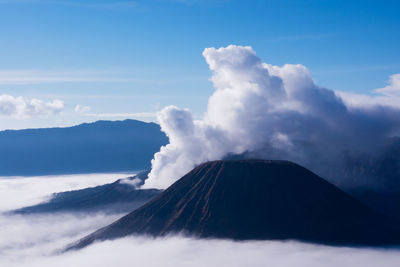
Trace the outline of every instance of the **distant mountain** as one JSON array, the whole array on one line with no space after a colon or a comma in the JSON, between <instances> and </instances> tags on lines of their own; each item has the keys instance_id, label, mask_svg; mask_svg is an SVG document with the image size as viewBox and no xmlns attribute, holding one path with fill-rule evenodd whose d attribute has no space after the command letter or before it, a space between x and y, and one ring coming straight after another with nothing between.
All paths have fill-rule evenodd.
<instances>
[{"instance_id":1,"label":"distant mountain","mask_svg":"<svg viewBox=\"0 0 400 267\"><path fill-rule=\"evenodd\" d=\"M120 179L112 183L85 189L62 192L53 194L53 195L49 201L32 206L26 207L14 211L11 213L22 214L58 212L96 212L100 211L106 213L127 213L132 211L141 206L163 191L155 189L138 189L132 184L140 185L149 172L143 172L135 176L124 179Z\"/></svg>"},{"instance_id":2,"label":"distant mountain","mask_svg":"<svg viewBox=\"0 0 400 267\"><path fill-rule=\"evenodd\" d=\"M64 128L53 128L18 130L8 130L0 132L0 175L35 175L56 174L123 171L142 170L150 167L150 162L155 152L159 151L160 147L168 143L167 137L162 133L158 124L131 120L122 121L99 121L92 123L85 123L77 126Z\"/></svg>"},{"instance_id":3,"label":"distant mountain","mask_svg":"<svg viewBox=\"0 0 400 267\"><path fill-rule=\"evenodd\" d=\"M292 239L331 244L380 245L400 244L400 228L398 222L372 210L315 174L300 166L289 162L281 161L249 160L239 160L237 161L217 161L205 163L195 168L147 204L107 226L84 238L68 249L75 249L83 247L97 240L113 239L134 234L143 234L157 237L180 232L203 238L226 238L238 240Z\"/></svg>"}]
</instances>

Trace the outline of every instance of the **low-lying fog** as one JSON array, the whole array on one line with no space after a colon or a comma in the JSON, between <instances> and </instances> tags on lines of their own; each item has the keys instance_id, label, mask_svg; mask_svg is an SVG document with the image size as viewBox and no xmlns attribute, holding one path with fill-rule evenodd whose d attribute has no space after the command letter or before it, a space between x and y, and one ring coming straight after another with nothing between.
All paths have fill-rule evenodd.
<instances>
[{"instance_id":1,"label":"low-lying fog","mask_svg":"<svg viewBox=\"0 0 400 267\"><path fill-rule=\"evenodd\" d=\"M159 239L155 239L140 237L133 237L97 243L79 251L75 251L62 254L57 252L68 244L101 227L108 224L123 215L58 213L42 215L0 215L0 266L94 266L98 267L107 266L165 266L310 266L399 266L400 258L400 250L335 247L316 245L292 241L288 242L268 241L236 242L225 240L200 240L179 236L175 236ZM25 205L35 204L37 200L51 192L69 190L114 181L122 175L81 175L79 179L74 180L66 177L51 179L41 177L32 179L27 178L9 179L0 179L0 194L1 210L7 210Z\"/></svg>"},{"instance_id":2,"label":"low-lying fog","mask_svg":"<svg viewBox=\"0 0 400 267\"><path fill-rule=\"evenodd\" d=\"M100 185L112 182L120 178L132 176L132 173L101 173L97 174L85 174L63 175L33 176L29 177L11 176L0 176L0 213L7 210L20 208L25 206L37 204L49 198L52 193L74 190Z\"/></svg>"}]
</instances>

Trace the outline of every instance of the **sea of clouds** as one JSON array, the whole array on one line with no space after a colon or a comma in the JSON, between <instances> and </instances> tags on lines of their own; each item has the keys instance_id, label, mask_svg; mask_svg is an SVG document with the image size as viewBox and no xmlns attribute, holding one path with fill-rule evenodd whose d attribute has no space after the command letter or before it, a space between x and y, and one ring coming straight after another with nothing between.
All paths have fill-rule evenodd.
<instances>
[{"instance_id":1,"label":"sea of clouds","mask_svg":"<svg viewBox=\"0 0 400 267\"><path fill-rule=\"evenodd\" d=\"M130 176L133 174L117 173L107 173L105 174L91 174L57 175L26 177L0 177L0 266L19 266L24 261L29 261L34 258L46 257L53 254L66 245L75 241L87 234L114 221L124 214L82 213L63 213L29 214L23 215L10 213L9 211L27 206L34 205L50 199L52 193L74 190L100 185L112 182L120 178Z\"/></svg>"},{"instance_id":2,"label":"sea of clouds","mask_svg":"<svg viewBox=\"0 0 400 267\"><path fill-rule=\"evenodd\" d=\"M265 63L259 58L251 47L230 45L222 48L205 48L203 55L212 73L211 81L215 89L208 101L207 111L202 119L194 120L190 111L173 106L166 107L157 114L161 128L169 138L169 144L161 148L152 161L152 169L144 188L165 188L202 162L220 159L230 155L245 153L253 157L269 159L282 159L296 162L327 178L337 176L336 170L342 169L346 153L354 155L377 155L390 138L400 135L400 74L391 76L388 86L376 90L370 95L340 92L318 86L313 80L309 71L305 66L288 64L277 66Z\"/></svg>"},{"instance_id":3,"label":"sea of clouds","mask_svg":"<svg viewBox=\"0 0 400 267\"><path fill-rule=\"evenodd\" d=\"M73 213L69 212L31 215L14 215L7 213L0 214L0 265L9 267L18 266L42 267L51 266L116 266L211 266L319 266L363 266L367 267L384 266L397 266L400 261L400 250L394 249L382 249L334 247L310 244L293 241L282 242L278 241L260 241L236 242L227 240L197 239L181 236L171 236L164 238L156 239L144 237L130 237L111 241L99 242L81 250L64 253L59 252L67 245L98 229L111 223L125 214L81 213ZM31 205L36 203L36 199L31 202L25 200L18 205L10 199L12 194L6 194L7 188L13 191L12 198L23 198L32 191L28 188L42 188L42 196L46 196L53 186L59 190L74 189L112 181L121 176L114 175L95 175L61 176L57 184L58 178L54 176L50 184L48 178L39 177L31 178L21 178L25 184L18 180L18 185L22 190L15 190L8 179L0 179L0 200L3 204L3 211L25 204ZM74 178L79 177L79 181L73 182ZM8 209L4 203L10 203Z\"/></svg>"},{"instance_id":4,"label":"sea of clouds","mask_svg":"<svg viewBox=\"0 0 400 267\"><path fill-rule=\"evenodd\" d=\"M119 266L207 266L297 266L318 267L325 266L334 267L338 266L391 267L397 267L400 260L400 251L393 249L378 249L335 247L316 245L292 241L283 242L279 241L260 241L238 242L226 240L202 240L179 236L173 236L157 239L142 237L129 237L112 241L99 242L81 250L64 253L60 253L60 249L104 224L110 223L114 218L98 214L94 216L78 216L70 214L63 214L29 218L9 218L9 224L1 220L2 232L7 230L8 234L0 236L0 265L9 267L16 266L44 267L49 266L96 266L100 267Z\"/></svg>"},{"instance_id":5,"label":"sea of clouds","mask_svg":"<svg viewBox=\"0 0 400 267\"><path fill-rule=\"evenodd\" d=\"M51 194L61 192L80 189L104 184L112 182L121 178L132 176L132 174L124 173L100 173L96 174L84 174L62 175L30 176L32 177L12 176L0 176L0 213L12 209L16 209L30 205L34 205L47 200L51 197Z\"/></svg>"}]
</instances>

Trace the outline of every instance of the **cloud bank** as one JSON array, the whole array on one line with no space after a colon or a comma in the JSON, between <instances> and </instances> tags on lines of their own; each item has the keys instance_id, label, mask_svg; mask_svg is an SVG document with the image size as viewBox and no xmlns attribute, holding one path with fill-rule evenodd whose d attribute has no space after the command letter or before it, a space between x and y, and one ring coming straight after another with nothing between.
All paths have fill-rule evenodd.
<instances>
[{"instance_id":1,"label":"cloud bank","mask_svg":"<svg viewBox=\"0 0 400 267\"><path fill-rule=\"evenodd\" d=\"M213 74L211 78L215 91L209 99L206 115L200 120L194 120L189 110L171 106L164 108L157 116L162 129L170 139L170 143L153 156L151 172L144 188L165 188L175 181L198 164L206 161L220 159L230 155L246 153L260 158L290 160L303 165L324 176L332 176L332 171L339 166L343 153L363 153L376 151L387 138L400 135L400 118L399 75L392 76L390 85L377 91L378 95L370 96L343 93L320 87L315 84L308 69L302 65L287 64L280 67L264 63L250 47L246 47L230 45L224 48L208 48L204 50L203 55Z\"/></svg>"},{"instance_id":2,"label":"cloud bank","mask_svg":"<svg viewBox=\"0 0 400 267\"><path fill-rule=\"evenodd\" d=\"M2 94L4 95L0 95L0 115L12 117L17 118L27 118L35 116L57 114L61 112L64 108L64 102L60 100L56 99L49 102L45 102L39 99L33 98L16 97L9 95Z\"/></svg>"},{"instance_id":3,"label":"cloud bank","mask_svg":"<svg viewBox=\"0 0 400 267\"><path fill-rule=\"evenodd\" d=\"M90 187L107 183L115 180L120 177L126 177L120 173L118 174L87 174L32 177L0 177L0 226L1 230L0 239L0 266L12 266L29 265L30 260L38 258L43 259L53 254L60 249L95 230L112 222L124 214L82 213L60 213L25 215L15 215L6 212L14 209L32 205L42 201L51 194L57 192Z\"/></svg>"},{"instance_id":4,"label":"cloud bank","mask_svg":"<svg viewBox=\"0 0 400 267\"><path fill-rule=\"evenodd\" d=\"M286 242L272 241L260 241L238 242L226 240L196 239L180 236L173 236L157 239L142 237L129 237L121 239L96 243L84 249L61 254L57 253L69 244L101 227L107 225L123 215L72 213L53 213L44 215L18 215L0 214L0 266L17 267L77 266L151 266L175 267L180 266L279 266L305 266L310 267L319 266L362 266L369 267L388 266L397 266L400 259L400 251L396 249L377 249L338 247L323 246L291 241ZM55 184L49 183L53 180L62 180L59 185L65 188L73 186L75 182L82 186L101 181L101 177L95 181L94 176L86 177L81 177L75 180L69 179L67 184L63 177L48 179L24 178L24 186L19 190L15 190L12 197L4 192L20 187L19 183L3 187L0 193L0 203L9 204L7 209L11 209L14 204L9 202L10 198L23 198L28 192L27 187L56 189Z\"/></svg>"},{"instance_id":5,"label":"cloud bank","mask_svg":"<svg viewBox=\"0 0 400 267\"><path fill-rule=\"evenodd\" d=\"M103 174L87 174L65 175L33 176L35 177L0 177L0 213L6 211L34 205L49 199L52 193L81 189L100 185L113 182L121 178L130 176L133 174L115 173L107 173Z\"/></svg>"},{"instance_id":6,"label":"cloud bank","mask_svg":"<svg viewBox=\"0 0 400 267\"><path fill-rule=\"evenodd\" d=\"M112 222L122 215L108 215L100 213L82 214L84 213L53 213L55 214L37 215L0 215L0 225L2 232L0 239L0 266L19 266L25 260L29 262L32 258L41 257L46 257L56 252L64 247L68 244L73 242L95 230Z\"/></svg>"},{"instance_id":7,"label":"cloud bank","mask_svg":"<svg viewBox=\"0 0 400 267\"><path fill-rule=\"evenodd\" d=\"M43 254L40 249L48 248L43 245L26 249L20 249L26 254L18 254L17 250L10 250L0 260L1 266L26 266L33 267L38 266L42 267L51 266L129 266L133 265L142 266L163 266L167 267L188 266L219 266L223 267L246 266L306 266L310 267L357 266L373 267L383 266L392 267L397 266L400 259L400 254L398 250L343 248L313 245L296 242L288 242L268 241L236 242L224 240L199 240L175 236L161 239L153 239L142 237L133 237L97 243L79 251L55 255ZM68 240L62 234L60 240ZM60 244L59 241L50 244Z\"/></svg>"}]
</instances>

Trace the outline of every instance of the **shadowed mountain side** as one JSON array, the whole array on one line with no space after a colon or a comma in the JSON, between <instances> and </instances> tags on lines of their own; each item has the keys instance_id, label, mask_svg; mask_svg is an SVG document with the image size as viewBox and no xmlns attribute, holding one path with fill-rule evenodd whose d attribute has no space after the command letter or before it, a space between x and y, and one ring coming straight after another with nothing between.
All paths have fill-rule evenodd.
<instances>
[{"instance_id":1,"label":"shadowed mountain side","mask_svg":"<svg viewBox=\"0 0 400 267\"><path fill-rule=\"evenodd\" d=\"M168 139L157 124L133 120L126 120L122 121L99 121L92 123L86 123L71 127L63 128L52 128L0 131L0 175L35 175L104 172L142 170L150 167L150 162L155 152L159 151L160 147L168 143Z\"/></svg>"},{"instance_id":2,"label":"shadowed mountain side","mask_svg":"<svg viewBox=\"0 0 400 267\"><path fill-rule=\"evenodd\" d=\"M184 176L161 194L145 205L115 222L91 234L72 245L69 249L82 248L97 240L113 239L133 234L143 234L157 237L180 232L203 238L226 238L238 240L293 239L330 244L383 245L400 244L400 233L397 221L391 220L365 206L336 187L301 166L286 161L241 160L239 161L215 161L202 164Z\"/></svg>"},{"instance_id":3,"label":"shadowed mountain side","mask_svg":"<svg viewBox=\"0 0 400 267\"><path fill-rule=\"evenodd\" d=\"M78 190L57 193L53 194L52 198L47 202L32 206L26 207L13 211L13 213L21 214L32 213L61 212L95 212L99 211L107 213L117 213L130 212L141 206L163 191L154 189L136 189L130 182L134 181L140 174L126 179L121 179L109 184ZM140 184L141 182L136 182L136 184Z\"/></svg>"},{"instance_id":4,"label":"shadowed mountain side","mask_svg":"<svg viewBox=\"0 0 400 267\"><path fill-rule=\"evenodd\" d=\"M336 183L345 190L349 190L356 191L363 187L364 191L373 191L390 195L395 194L400 191L400 137L393 137L387 139L381 150L370 154L347 154L343 155L343 168L340 169L332 174L331 180ZM335 176L338 176L342 178L335 181Z\"/></svg>"},{"instance_id":5,"label":"shadowed mountain side","mask_svg":"<svg viewBox=\"0 0 400 267\"><path fill-rule=\"evenodd\" d=\"M382 196L395 194L400 192L400 137L392 137L387 139L381 144L381 148L372 152L357 152L344 151L336 162L330 163L314 157L311 161L301 163L300 159L293 160L297 163L307 168L347 192L375 191ZM270 152L270 148L265 147L254 151L249 151L239 154L228 154L222 159L229 160L242 160L258 158L263 159L269 159L273 158L282 159L287 159L291 157ZM303 151L307 151L307 146L305 146Z\"/></svg>"},{"instance_id":6,"label":"shadowed mountain side","mask_svg":"<svg viewBox=\"0 0 400 267\"><path fill-rule=\"evenodd\" d=\"M392 217L400 221L400 191L394 192L378 192L370 190L353 190L348 192L352 196L371 208L384 214L390 217Z\"/></svg>"}]
</instances>

